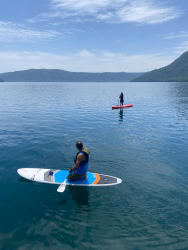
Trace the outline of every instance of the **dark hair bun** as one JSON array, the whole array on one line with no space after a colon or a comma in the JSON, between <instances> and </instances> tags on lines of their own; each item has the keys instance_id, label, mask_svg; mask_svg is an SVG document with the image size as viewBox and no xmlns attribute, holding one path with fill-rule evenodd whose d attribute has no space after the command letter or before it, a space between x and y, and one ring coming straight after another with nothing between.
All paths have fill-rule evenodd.
<instances>
[{"instance_id":1,"label":"dark hair bun","mask_svg":"<svg viewBox=\"0 0 188 250\"><path fill-rule=\"evenodd\" d=\"M81 141L77 141L76 143L76 147L79 149L82 149L83 147L83 143Z\"/></svg>"}]
</instances>

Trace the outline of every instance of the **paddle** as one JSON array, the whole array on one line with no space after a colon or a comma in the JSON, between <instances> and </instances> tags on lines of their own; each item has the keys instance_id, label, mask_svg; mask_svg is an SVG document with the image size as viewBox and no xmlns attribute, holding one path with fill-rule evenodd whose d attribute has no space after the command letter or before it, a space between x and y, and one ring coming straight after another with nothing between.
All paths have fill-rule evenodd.
<instances>
[{"instance_id":1,"label":"paddle","mask_svg":"<svg viewBox=\"0 0 188 250\"><path fill-rule=\"evenodd\" d=\"M67 178L65 178L65 179L60 185L57 190L57 192L61 192L61 193L65 191L66 187L66 182ZM70 170L68 168L65 169Z\"/></svg>"},{"instance_id":2,"label":"paddle","mask_svg":"<svg viewBox=\"0 0 188 250\"><path fill-rule=\"evenodd\" d=\"M57 192L61 192L61 193L65 191L66 187L66 178L62 184L61 183L57 190Z\"/></svg>"}]
</instances>

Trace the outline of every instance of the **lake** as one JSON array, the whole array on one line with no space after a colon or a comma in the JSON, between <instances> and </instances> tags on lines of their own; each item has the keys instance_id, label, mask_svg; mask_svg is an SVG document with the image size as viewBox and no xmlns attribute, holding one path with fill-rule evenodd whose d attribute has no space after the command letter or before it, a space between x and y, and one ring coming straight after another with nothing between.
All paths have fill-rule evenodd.
<instances>
[{"instance_id":1,"label":"lake","mask_svg":"<svg viewBox=\"0 0 188 250\"><path fill-rule=\"evenodd\" d=\"M21 250L92 249L110 250L167 249L188 249L188 243L188 109L188 83L0 83L0 190L1 195L0 208L0 248L4 250L17 249ZM47 168L58 169L69 168L73 166L73 159L76 153L75 140L81 140L91 151L89 167L89 171L120 177L123 181L121 185L97 188L93 187L67 187L64 193L57 193L57 186L31 182L23 179L17 175L17 168ZM134 107L122 110L112 110L111 107L118 104L118 98L121 91L125 93L125 104L132 103Z\"/></svg>"}]
</instances>

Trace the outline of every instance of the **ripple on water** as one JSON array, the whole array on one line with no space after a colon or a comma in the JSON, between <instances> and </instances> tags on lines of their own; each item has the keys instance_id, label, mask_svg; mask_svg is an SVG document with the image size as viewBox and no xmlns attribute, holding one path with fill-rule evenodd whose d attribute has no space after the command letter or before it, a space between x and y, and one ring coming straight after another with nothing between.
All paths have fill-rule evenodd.
<instances>
[{"instance_id":1,"label":"ripple on water","mask_svg":"<svg viewBox=\"0 0 188 250\"><path fill-rule=\"evenodd\" d=\"M187 240L188 226L186 219L188 215L187 203L188 199L187 192L188 182L187 159L188 119L187 84L183 83L111 83L107 84L91 83L29 83L2 83L0 87L0 112L1 116L0 133L0 187L1 191L0 216L0 240L2 249L115 249L186 249L188 244ZM21 167L36 167L60 169L72 167L73 161L73 156L76 152L74 143L78 139L83 140L84 144L90 148L90 171L116 176L123 179L122 185L105 188L83 188L67 187L65 193L61 194L56 192L58 186L33 183L22 179L17 176L16 170ZM128 109L111 111L111 106L117 104L120 91L126 92L125 103L133 103L135 107Z\"/></svg>"}]
</instances>

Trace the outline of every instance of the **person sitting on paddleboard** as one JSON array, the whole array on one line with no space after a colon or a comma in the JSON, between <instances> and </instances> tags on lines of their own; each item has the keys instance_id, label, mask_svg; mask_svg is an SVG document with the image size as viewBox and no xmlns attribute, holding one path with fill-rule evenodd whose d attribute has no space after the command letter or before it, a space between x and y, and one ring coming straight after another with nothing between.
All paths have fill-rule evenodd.
<instances>
[{"instance_id":1,"label":"person sitting on paddleboard","mask_svg":"<svg viewBox=\"0 0 188 250\"><path fill-rule=\"evenodd\" d=\"M119 97L120 101L120 105L123 105L124 103L124 95L122 91Z\"/></svg>"},{"instance_id":2,"label":"person sitting on paddleboard","mask_svg":"<svg viewBox=\"0 0 188 250\"><path fill-rule=\"evenodd\" d=\"M77 141L76 144L76 148L78 149L78 153L77 153L75 158L74 161L74 166L70 169L69 174L67 178L70 180L74 180L82 178L86 179L86 173L88 169L89 154L90 154L89 150L88 149L83 147L83 143L81 141Z\"/></svg>"}]
</instances>

